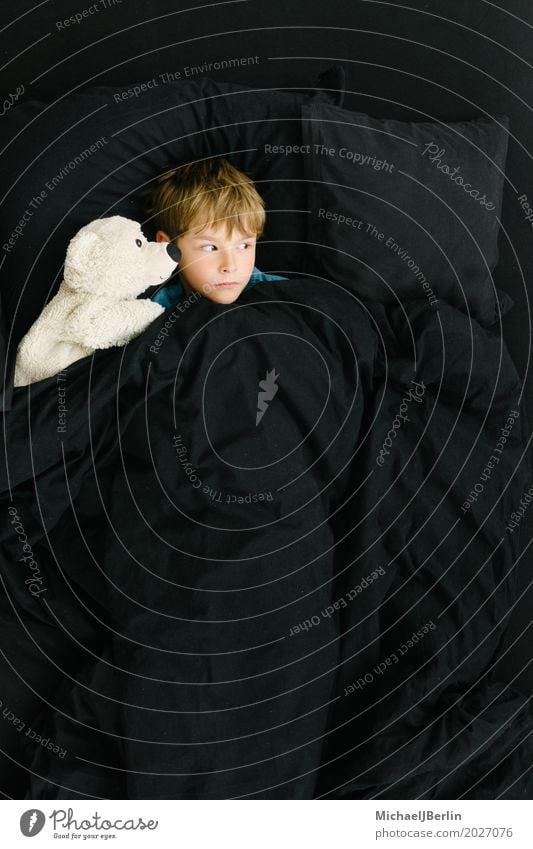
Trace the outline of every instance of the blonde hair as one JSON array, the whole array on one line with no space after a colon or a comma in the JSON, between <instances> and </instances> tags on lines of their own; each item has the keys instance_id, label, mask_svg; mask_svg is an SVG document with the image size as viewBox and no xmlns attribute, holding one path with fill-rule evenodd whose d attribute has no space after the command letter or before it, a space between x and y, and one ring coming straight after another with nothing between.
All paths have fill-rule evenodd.
<instances>
[{"instance_id":1,"label":"blonde hair","mask_svg":"<svg viewBox=\"0 0 533 849\"><path fill-rule=\"evenodd\" d=\"M201 231L213 225L224 224L229 234L238 229L247 234L261 236L265 225L264 201L258 193L252 180L224 158L218 157L182 165L162 175L150 192L145 209L152 218L156 230L164 230L173 241L189 230Z\"/></svg>"}]
</instances>

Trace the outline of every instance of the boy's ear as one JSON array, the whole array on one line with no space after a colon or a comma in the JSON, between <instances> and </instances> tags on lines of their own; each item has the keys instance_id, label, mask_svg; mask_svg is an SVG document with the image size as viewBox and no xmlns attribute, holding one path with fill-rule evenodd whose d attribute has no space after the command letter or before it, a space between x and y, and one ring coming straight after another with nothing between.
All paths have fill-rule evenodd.
<instances>
[{"instance_id":1,"label":"boy's ear","mask_svg":"<svg viewBox=\"0 0 533 849\"><path fill-rule=\"evenodd\" d=\"M171 241L170 237L165 231L159 230L156 233L156 242L167 242Z\"/></svg>"}]
</instances>

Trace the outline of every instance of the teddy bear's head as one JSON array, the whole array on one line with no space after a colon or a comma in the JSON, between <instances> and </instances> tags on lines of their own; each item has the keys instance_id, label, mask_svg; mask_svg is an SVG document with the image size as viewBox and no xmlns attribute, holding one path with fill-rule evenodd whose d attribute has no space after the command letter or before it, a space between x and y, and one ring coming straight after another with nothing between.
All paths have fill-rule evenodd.
<instances>
[{"instance_id":1,"label":"teddy bear's head","mask_svg":"<svg viewBox=\"0 0 533 849\"><path fill-rule=\"evenodd\" d=\"M159 284L168 278L175 268L180 258L180 250L172 243L149 242L143 234L139 223L121 216L113 216L94 220L82 228L69 243L64 266L64 282L77 291L103 295L120 299L137 297L149 286Z\"/></svg>"}]
</instances>

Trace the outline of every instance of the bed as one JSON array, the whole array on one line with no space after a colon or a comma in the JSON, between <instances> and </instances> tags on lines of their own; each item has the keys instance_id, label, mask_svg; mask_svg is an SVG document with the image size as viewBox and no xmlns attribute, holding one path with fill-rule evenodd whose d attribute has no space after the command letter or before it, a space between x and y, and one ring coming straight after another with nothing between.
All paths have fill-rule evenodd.
<instances>
[{"instance_id":1,"label":"bed","mask_svg":"<svg viewBox=\"0 0 533 849\"><path fill-rule=\"evenodd\" d=\"M150 86L147 74L127 84L89 86L58 100L27 101L8 110L0 169L6 213L2 223L4 326L4 444L0 490L6 522L1 533L2 793L13 798L192 798L369 799L532 798L533 720L527 686L501 664L509 622L522 591L524 533L531 490L530 428L523 381L501 332L515 310L518 294L501 273L510 141L517 136L510 104L451 116L420 107L416 116L350 102L345 63L324 64L313 84L275 89L205 77ZM130 345L100 352L27 389L8 386L14 346L59 284L65 243L90 218L119 213L142 220L142 193L150 181L176 161L223 154L251 175L266 198L269 223L257 265L288 280L258 284L226 308L202 299L183 311L170 308ZM469 194L456 174L469 174Z\"/></svg>"}]
</instances>

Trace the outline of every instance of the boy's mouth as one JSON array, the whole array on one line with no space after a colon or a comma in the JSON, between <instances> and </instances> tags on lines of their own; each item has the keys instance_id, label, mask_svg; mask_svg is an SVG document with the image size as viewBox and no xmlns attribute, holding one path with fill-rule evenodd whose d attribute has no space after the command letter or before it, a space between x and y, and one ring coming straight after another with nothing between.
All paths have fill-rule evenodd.
<instances>
[{"instance_id":1,"label":"boy's mouth","mask_svg":"<svg viewBox=\"0 0 533 849\"><path fill-rule=\"evenodd\" d=\"M218 288L221 288L234 286L238 285L238 283L234 281L230 282L223 281L214 285Z\"/></svg>"}]
</instances>

